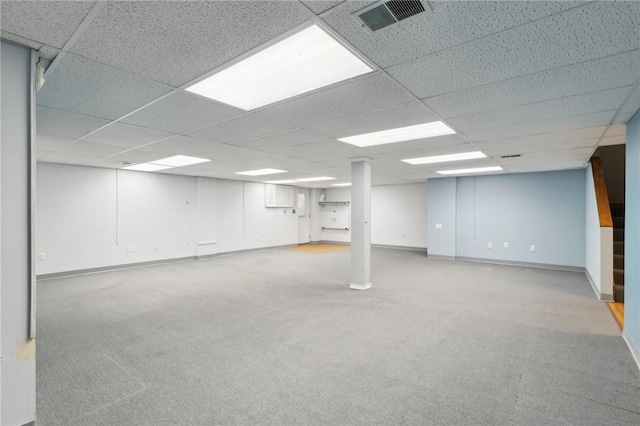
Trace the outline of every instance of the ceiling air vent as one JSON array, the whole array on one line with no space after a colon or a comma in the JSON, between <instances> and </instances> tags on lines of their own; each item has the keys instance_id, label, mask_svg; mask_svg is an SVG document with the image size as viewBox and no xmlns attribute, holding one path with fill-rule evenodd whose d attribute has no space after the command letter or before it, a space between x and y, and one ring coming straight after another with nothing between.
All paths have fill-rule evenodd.
<instances>
[{"instance_id":1,"label":"ceiling air vent","mask_svg":"<svg viewBox=\"0 0 640 426\"><path fill-rule=\"evenodd\" d=\"M384 2L379 2L357 12L353 16L363 23L366 28L373 32L420 13L425 12L428 8L428 3L424 0L392 0Z\"/></svg>"},{"instance_id":2,"label":"ceiling air vent","mask_svg":"<svg viewBox=\"0 0 640 426\"><path fill-rule=\"evenodd\" d=\"M121 161L117 164L120 166L127 166L137 164L132 162L126 161Z\"/></svg>"},{"instance_id":3,"label":"ceiling air vent","mask_svg":"<svg viewBox=\"0 0 640 426\"><path fill-rule=\"evenodd\" d=\"M516 158L521 156L521 154L513 154L509 155L503 155L500 157L504 159L507 158Z\"/></svg>"}]
</instances>

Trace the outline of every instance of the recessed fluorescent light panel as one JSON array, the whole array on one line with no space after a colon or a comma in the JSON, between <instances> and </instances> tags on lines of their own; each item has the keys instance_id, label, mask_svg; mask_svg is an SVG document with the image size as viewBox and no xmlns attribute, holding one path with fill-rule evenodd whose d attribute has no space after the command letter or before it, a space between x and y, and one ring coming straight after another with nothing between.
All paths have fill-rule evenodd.
<instances>
[{"instance_id":1,"label":"recessed fluorescent light panel","mask_svg":"<svg viewBox=\"0 0 640 426\"><path fill-rule=\"evenodd\" d=\"M312 182L319 181L334 180L337 178L329 177L311 177L313 178L308 178L296 179L296 181L301 182Z\"/></svg>"},{"instance_id":2,"label":"recessed fluorescent light panel","mask_svg":"<svg viewBox=\"0 0 640 426\"><path fill-rule=\"evenodd\" d=\"M293 180L273 180L269 181L263 181L263 183L272 184L287 184L294 183L297 181Z\"/></svg>"},{"instance_id":3,"label":"recessed fluorescent light panel","mask_svg":"<svg viewBox=\"0 0 640 426\"><path fill-rule=\"evenodd\" d=\"M142 163L140 164L129 166L123 168L127 170L141 171L150 172L173 168L172 166L163 165L147 163Z\"/></svg>"},{"instance_id":4,"label":"recessed fluorescent light panel","mask_svg":"<svg viewBox=\"0 0 640 426\"><path fill-rule=\"evenodd\" d=\"M428 164L435 163L456 161L482 158L486 158L485 154L479 151L470 152L453 154L417 158L407 159L401 161L414 165Z\"/></svg>"},{"instance_id":5,"label":"recessed fluorescent light panel","mask_svg":"<svg viewBox=\"0 0 640 426\"><path fill-rule=\"evenodd\" d=\"M251 110L373 71L373 69L351 51L321 28L315 24L185 89L186 90L211 99L246 110Z\"/></svg>"},{"instance_id":6,"label":"recessed fluorescent light panel","mask_svg":"<svg viewBox=\"0 0 640 426\"><path fill-rule=\"evenodd\" d=\"M471 168L467 169L450 170L442 171L437 171L437 173L444 175L460 174L479 173L504 170L499 166L494 166L490 167Z\"/></svg>"},{"instance_id":7,"label":"recessed fluorescent light panel","mask_svg":"<svg viewBox=\"0 0 640 426\"><path fill-rule=\"evenodd\" d=\"M200 158L181 155L174 156L158 160L155 160L149 163L163 165L167 166L178 167L212 161L209 159Z\"/></svg>"},{"instance_id":8,"label":"recessed fluorescent light panel","mask_svg":"<svg viewBox=\"0 0 640 426\"><path fill-rule=\"evenodd\" d=\"M441 121L432 122L405 127L381 131L359 135L349 137L339 138L340 141L361 147L365 147L384 144L434 137L444 135L453 134L456 132Z\"/></svg>"},{"instance_id":9,"label":"recessed fluorescent light panel","mask_svg":"<svg viewBox=\"0 0 640 426\"><path fill-rule=\"evenodd\" d=\"M255 176L267 175L272 174L285 173L288 171L269 168L265 168L267 169L262 169L247 171L240 172L236 172L234 173L240 175Z\"/></svg>"},{"instance_id":10,"label":"recessed fluorescent light panel","mask_svg":"<svg viewBox=\"0 0 640 426\"><path fill-rule=\"evenodd\" d=\"M332 186L341 187L350 187L351 185L351 183L338 183L336 184L332 184Z\"/></svg>"}]
</instances>

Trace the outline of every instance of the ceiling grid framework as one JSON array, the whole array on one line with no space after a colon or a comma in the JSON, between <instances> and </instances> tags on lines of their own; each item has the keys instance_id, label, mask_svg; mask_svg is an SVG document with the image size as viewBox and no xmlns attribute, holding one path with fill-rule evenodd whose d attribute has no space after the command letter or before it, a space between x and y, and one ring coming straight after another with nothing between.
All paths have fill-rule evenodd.
<instances>
[{"instance_id":1,"label":"ceiling grid framework","mask_svg":"<svg viewBox=\"0 0 640 426\"><path fill-rule=\"evenodd\" d=\"M640 2L468 1L430 2L431 12L419 14L372 33L362 28L352 14L374 3L369 1L111 2L98 5L94 2L0 2L2 37L38 49L56 64L37 96L37 160L118 169L123 161L142 163L180 154L202 157L213 161L160 172L239 180L234 173L256 167L289 170L272 179L292 179L326 175L349 181L351 157L372 157L372 178L375 185L416 182L438 177L437 170L501 165L506 173L530 172L584 167L598 146L624 143L624 124L640 106ZM185 86L307 23L321 23L377 67L373 72L248 112L186 92ZM361 148L340 142L339 138L441 120L454 129L457 134ZM412 165L402 163L402 159L459 153L481 150L489 157L455 163ZM320 182L303 185L322 188L329 184ZM241 179L263 181L264 177L245 177ZM520 157L500 158L517 153Z\"/></svg>"}]
</instances>

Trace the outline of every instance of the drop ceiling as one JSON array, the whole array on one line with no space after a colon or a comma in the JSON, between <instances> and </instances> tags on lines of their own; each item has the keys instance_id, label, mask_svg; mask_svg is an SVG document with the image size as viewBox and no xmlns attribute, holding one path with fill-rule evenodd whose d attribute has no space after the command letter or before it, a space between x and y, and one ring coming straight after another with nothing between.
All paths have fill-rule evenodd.
<instances>
[{"instance_id":1,"label":"drop ceiling","mask_svg":"<svg viewBox=\"0 0 640 426\"><path fill-rule=\"evenodd\" d=\"M349 181L351 157L371 157L374 185L420 182L437 177L436 170L500 165L508 173L582 168L598 146L624 143L625 124L640 106L640 2L466 1L429 2L432 9L375 32L366 31L352 14L374 3L363 1L255 1L107 2L5 1L1 2L1 38L39 49L47 66L46 83L37 93L37 161L121 169L122 162L141 163L180 154L206 158L212 161L161 172L239 180L234 172L261 168L288 169L273 180L333 176L337 181L303 184L309 187L325 187L334 182ZM192 82L269 43L296 28L315 22L323 25L374 66L374 72L248 112L194 95L183 90ZM458 132L453 135L361 148L340 142L338 138L440 120ZM489 158L447 164L407 165L401 159L482 150ZM266 180L244 176L242 180Z\"/></svg>"}]
</instances>

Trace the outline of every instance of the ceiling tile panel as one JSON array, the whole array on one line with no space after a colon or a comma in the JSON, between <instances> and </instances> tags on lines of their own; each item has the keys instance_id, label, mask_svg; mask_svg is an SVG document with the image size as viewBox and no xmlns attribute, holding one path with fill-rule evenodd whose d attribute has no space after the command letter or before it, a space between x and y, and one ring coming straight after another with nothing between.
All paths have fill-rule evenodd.
<instances>
[{"instance_id":1,"label":"ceiling tile panel","mask_svg":"<svg viewBox=\"0 0 640 426\"><path fill-rule=\"evenodd\" d=\"M342 3L346 3L346 0L302 0L302 4L303 3L316 14L320 14Z\"/></svg>"},{"instance_id":2,"label":"ceiling tile panel","mask_svg":"<svg viewBox=\"0 0 640 426\"><path fill-rule=\"evenodd\" d=\"M440 119L434 114L423 104L417 101L407 103L387 108L355 115L350 115L333 120L304 126L307 130L334 138L338 138L407 126L435 121Z\"/></svg>"},{"instance_id":3,"label":"ceiling tile panel","mask_svg":"<svg viewBox=\"0 0 640 426\"><path fill-rule=\"evenodd\" d=\"M533 144L515 147L506 146L497 148L483 149L482 150L485 154L496 159L501 156L505 155L507 156L519 154L528 154L534 152L543 152L554 151L578 148L585 148L589 147L594 148L598 145L600 138L592 138L590 139L582 139L544 144Z\"/></svg>"},{"instance_id":4,"label":"ceiling tile panel","mask_svg":"<svg viewBox=\"0 0 640 426\"><path fill-rule=\"evenodd\" d=\"M51 108L37 106L36 111L36 127L39 134L72 139L77 139L109 123L108 121L84 115L76 114L62 111Z\"/></svg>"},{"instance_id":5,"label":"ceiling tile panel","mask_svg":"<svg viewBox=\"0 0 640 426\"><path fill-rule=\"evenodd\" d=\"M66 55L61 61L60 65L54 70L52 75L48 75L45 84L37 93L37 105L45 106L105 119L116 119L170 92L171 88L160 84L90 60L73 55Z\"/></svg>"},{"instance_id":6,"label":"ceiling tile panel","mask_svg":"<svg viewBox=\"0 0 640 426\"><path fill-rule=\"evenodd\" d=\"M534 152L528 153L517 158L495 159L501 165L518 164L522 163L539 162L541 161L550 163L564 161L573 161L586 163L594 152L596 148L594 147L583 147L572 149Z\"/></svg>"},{"instance_id":7,"label":"ceiling tile panel","mask_svg":"<svg viewBox=\"0 0 640 426\"><path fill-rule=\"evenodd\" d=\"M362 25L350 15L372 3L363 1L350 1L345 7L325 17L325 21L364 54L383 68L414 59L513 27L528 23L532 21L576 6L581 3L567 2L472 1L429 1L433 11L427 11L377 31L372 34L365 30Z\"/></svg>"},{"instance_id":8,"label":"ceiling tile panel","mask_svg":"<svg viewBox=\"0 0 640 426\"><path fill-rule=\"evenodd\" d=\"M452 142L445 145L417 147L409 150L388 152L377 158L380 160L393 160L393 161L412 158L417 158L429 156L475 151L479 149L472 144L467 142L458 143Z\"/></svg>"},{"instance_id":9,"label":"ceiling tile panel","mask_svg":"<svg viewBox=\"0 0 640 426\"><path fill-rule=\"evenodd\" d=\"M259 110L259 114L296 126L302 126L331 120L348 115L352 115L384 108L413 101L414 98L384 73L378 72L370 74L315 92Z\"/></svg>"},{"instance_id":10,"label":"ceiling tile panel","mask_svg":"<svg viewBox=\"0 0 640 426\"><path fill-rule=\"evenodd\" d=\"M504 139L495 139L478 142L475 142L475 145L482 150L505 148L510 148L525 147L531 145L544 145L558 143L562 143L575 140L596 139L600 138L608 127L606 126L595 127L573 130L548 133L543 133Z\"/></svg>"},{"instance_id":11,"label":"ceiling tile panel","mask_svg":"<svg viewBox=\"0 0 640 426\"><path fill-rule=\"evenodd\" d=\"M580 161L560 161L562 162L549 163L534 165L535 166L527 165L518 165L514 164L502 166L504 170L510 173L526 173L550 171L566 170L575 169L579 169L584 168L586 162Z\"/></svg>"},{"instance_id":12,"label":"ceiling tile panel","mask_svg":"<svg viewBox=\"0 0 640 426\"><path fill-rule=\"evenodd\" d=\"M582 115L569 117L564 117L557 119L539 121L535 122L495 128L469 131L464 133L466 137L473 141L484 141L494 139L503 139L521 136L531 135L561 131L608 125L617 111L613 110Z\"/></svg>"},{"instance_id":13,"label":"ceiling tile panel","mask_svg":"<svg viewBox=\"0 0 640 426\"><path fill-rule=\"evenodd\" d=\"M235 161L243 164L250 165L260 165L271 162L283 160L287 159L287 157L280 155L272 153L267 153L261 152L259 153L251 154L236 158Z\"/></svg>"},{"instance_id":14,"label":"ceiling tile panel","mask_svg":"<svg viewBox=\"0 0 640 426\"><path fill-rule=\"evenodd\" d=\"M483 112L465 116L447 119L449 123L456 129L463 132L473 130L507 126L517 124L558 118L564 116L573 116L602 111L618 109L623 103L630 93L632 86L626 87L547 101L511 107L505 109Z\"/></svg>"},{"instance_id":15,"label":"ceiling tile panel","mask_svg":"<svg viewBox=\"0 0 640 426\"><path fill-rule=\"evenodd\" d=\"M36 134L36 146L37 150L42 151L46 151L50 152L55 151L63 147L72 143L74 139L63 138L59 137L40 134Z\"/></svg>"},{"instance_id":16,"label":"ceiling tile panel","mask_svg":"<svg viewBox=\"0 0 640 426\"><path fill-rule=\"evenodd\" d=\"M196 129L240 115L245 112L239 109L212 101L183 91L179 91L166 97L123 119L123 122L149 128L175 133L182 133Z\"/></svg>"},{"instance_id":17,"label":"ceiling tile panel","mask_svg":"<svg viewBox=\"0 0 640 426\"><path fill-rule=\"evenodd\" d=\"M309 19L313 14L300 3L291 1L184 1L158 2L135 1L131 2L109 2L101 11L83 35L72 48L72 52L175 87L185 84L205 74L293 28Z\"/></svg>"},{"instance_id":18,"label":"ceiling tile panel","mask_svg":"<svg viewBox=\"0 0 640 426\"><path fill-rule=\"evenodd\" d=\"M2 31L19 35L28 39L58 48L62 48L78 27L92 8L95 2L91 1L3 1L1 6L2 10L0 25Z\"/></svg>"},{"instance_id":19,"label":"ceiling tile panel","mask_svg":"<svg viewBox=\"0 0 640 426\"><path fill-rule=\"evenodd\" d=\"M603 136L616 136L620 135L625 136L626 134L626 125L624 124L615 124L613 125L608 127L605 132Z\"/></svg>"},{"instance_id":20,"label":"ceiling tile panel","mask_svg":"<svg viewBox=\"0 0 640 426\"><path fill-rule=\"evenodd\" d=\"M167 133L135 126L115 122L110 125L84 138L84 140L91 142L128 148L140 146L161 140L173 136Z\"/></svg>"},{"instance_id":21,"label":"ceiling tile panel","mask_svg":"<svg viewBox=\"0 0 640 426\"><path fill-rule=\"evenodd\" d=\"M634 83L640 74L640 50L634 51L528 75L429 98L422 101L443 117L447 118L500 109L530 103L543 101L629 85Z\"/></svg>"},{"instance_id":22,"label":"ceiling tile panel","mask_svg":"<svg viewBox=\"0 0 640 426\"><path fill-rule=\"evenodd\" d=\"M207 158L218 161L235 161L243 156L257 153L256 151L232 145L219 145L213 148L201 151L197 151L191 154L192 155L199 157Z\"/></svg>"},{"instance_id":23,"label":"ceiling tile panel","mask_svg":"<svg viewBox=\"0 0 640 426\"><path fill-rule=\"evenodd\" d=\"M66 154L53 152L45 156L38 161L46 162L62 164L77 165L91 166L96 165L99 160L92 156L85 156L73 154Z\"/></svg>"},{"instance_id":24,"label":"ceiling tile panel","mask_svg":"<svg viewBox=\"0 0 640 426\"><path fill-rule=\"evenodd\" d=\"M124 148L116 146L100 144L81 140L61 148L55 152L62 154L68 154L79 155L87 157L92 157L97 159L106 157L120 152L124 150Z\"/></svg>"},{"instance_id":25,"label":"ceiling tile panel","mask_svg":"<svg viewBox=\"0 0 640 426\"><path fill-rule=\"evenodd\" d=\"M452 134L443 136L396 143L372 146L370 149L382 154L422 150L426 151L442 147L463 144L469 142L459 134Z\"/></svg>"},{"instance_id":26,"label":"ceiling tile panel","mask_svg":"<svg viewBox=\"0 0 640 426\"><path fill-rule=\"evenodd\" d=\"M640 36L640 2L594 2L547 18L514 28L393 67L387 71L409 90L421 99L467 88L495 82L637 49ZM587 42L576 34L589 34Z\"/></svg>"},{"instance_id":27,"label":"ceiling tile panel","mask_svg":"<svg viewBox=\"0 0 640 426\"><path fill-rule=\"evenodd\" d=\"M603 137L600 141L598 145L599 146L604 146L617 145L626 144L626 136L622 135L618 135L616 136L611 136Z\"/></svg>"},{"instance_id":28,"label":"ceiling tile panel","mask_svg":"<svg viewBox=\"0 0 640 426\"><path fill-rule=\"evenodd\" d=\"M133 150L126 151L107 157L95 161L94 165L102 167L119 168L124 166L120 162L137 163L143 163L165 158L165 154L132 149Z\"/></svg>"},{"instance_id":29,"label":"ceiling tile panel","mask_svg":"<svg viewBox=\"0 0 640 426\"><path fill-rule=\"evenodd\" d=\"M220 145L220 144L214 142L178 135L164 140L147 145L143 148L147 151L164 153L176 155L179 154L189 154L193 152L203 151L214 148Z\"/></svg>"},{"instance_id":30,"label":"ceiling tile panel","mask_svg":"<svg viewBox=\"0 0 640 426\"><path fill-rule=\"evenodd\" d=\"M354 147L354 146L340 142L331 140L316 142L308 144L290 147L272 152L289 157L302 159L314 162L320 162L332 160L338 158L342 158L346 159L354 157L366 156L371 152L368 150Z\"/></svg>"},{"instance_id":31,"label":"ceiling tile panel","mask_svg":"<svg viewBox=\"0 0 640 426\"><path fill-rule=\"evenodd\" d=\"M259 137L235 143L234 145L266 152L286 148L292 146L302 145L327 139L324 136L320 135L300 129L293 129L271 134L263 137Z\"/></svg>"},{"instance_id":32,"label":"ceiling tile panel","mask_svg":"<svg viewBox=\"0 0 640 426\"><path fill-rule=\"evenodd\" d=\"M254 114L246 114L223 122L221 122L186 134L190 136L222 143L232 143L269 134L283 131L291 128L286 125L278 123L274 121Z\"/></svg>"}]
</instances>

